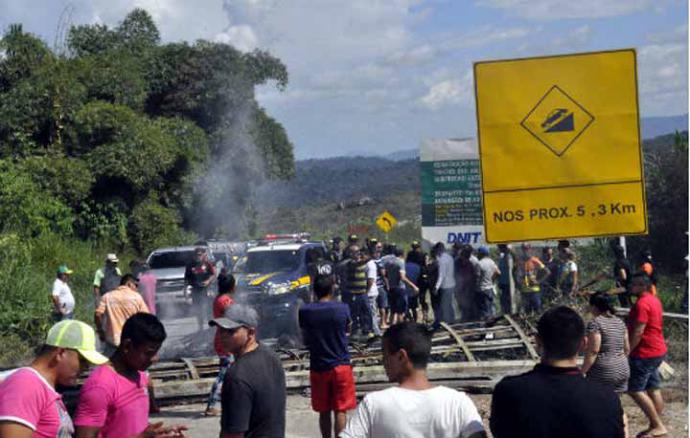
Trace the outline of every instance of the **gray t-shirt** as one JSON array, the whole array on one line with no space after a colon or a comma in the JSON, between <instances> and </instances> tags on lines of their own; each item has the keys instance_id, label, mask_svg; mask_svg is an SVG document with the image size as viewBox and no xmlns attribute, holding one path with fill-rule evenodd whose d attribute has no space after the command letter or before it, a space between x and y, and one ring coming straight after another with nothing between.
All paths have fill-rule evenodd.
<instances>
[{"instance_id":1,"label":"gray t-shirt","mask_svg":"<svg viewBox=\"0 0 690 438\"><path fill-rule=\"evenodd\" d=\"M401 273L405 273L405 264L403 260L399 258L395 257L388 260L384 267L385 268L390 288L392 289L401 287Z\"/></svg>"},{"instance_id":2,"label":"gray t-shirt","mask_svg":"<svg viewBox=\"0 0 690 438\"><path fill-rule=\"evenodd\" d=\"M484 290L493 289L493 278L494 274L498 272L498 268L495 262L489 257L485 257L478 261L479 272L480 276L479 281L479 286L480 290Z\"/></svg>"}]
</instances>

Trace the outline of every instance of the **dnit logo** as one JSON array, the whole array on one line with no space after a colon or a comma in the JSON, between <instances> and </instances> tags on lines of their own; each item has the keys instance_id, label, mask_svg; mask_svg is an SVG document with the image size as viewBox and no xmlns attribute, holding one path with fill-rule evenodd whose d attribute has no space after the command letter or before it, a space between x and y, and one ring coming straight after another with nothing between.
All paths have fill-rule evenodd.
<instances>
[{"instance_id":1,"label":"dnit logo","mask_svg":"<svg viewBox=\"0 0 690 438\"><path fill-rule=\"evenodd\" d=\"M465 244L474 244L479 243L479 240L483 232L473 232L457 233L449 232L447 236L447 242L445 243L452 244L458 243Z\"/></svg>"}]
</instances>

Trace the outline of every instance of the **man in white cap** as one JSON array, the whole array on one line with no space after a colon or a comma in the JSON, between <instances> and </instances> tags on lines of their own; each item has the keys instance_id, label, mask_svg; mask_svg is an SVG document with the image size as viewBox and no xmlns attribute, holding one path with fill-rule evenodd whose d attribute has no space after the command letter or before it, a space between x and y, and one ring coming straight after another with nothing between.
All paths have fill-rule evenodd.
<instances>
[{"instance_id":1,"label":"man in white cap","mask_svg":"<svg viewBox=\"0 0 690 438\"><path fill-rule=\"evenodd\" d=\"M122 275L118 267L119 260L116 254L111 253L106 255L105 265L97 270L95 274L93 283L94 301L96 307L102 295L120 286L120 280Z\"/></svg>"},{"instance_id":2,"label":"man in white cap","mask_svg":"<svg viewBox=\"0 0 690 438\"><path fill-rule=\"evenodd\" d=\"M258 316L255 310L243 304L235 304L228 308L222 317L211 320L209 325L218 327L223 348L235 357L235 362L227 371L222 389L221 402L222 411L221 418L221 438L252 437L281 438L285 436L285 422L286 400L285 373L281 363L276 355L257 341Z\"/></svg>"},{"instance_id":3,"label":"man in white cap","mask_svg":"<svg viewBox=\"0 0 690 438\"><path fill-rule=\"evenodd\" d=\"M104 364L108 359L96 351L95 334L92 328L83 322L72 320L64 320L52 326L42 347L30 366L16 370L0 384L0 438L61 437L70 437L74 432L74 427L60 395L55 389L56 385L67 386L74 386L81 371L91 364Z\"/></svg>"}]
</instances>

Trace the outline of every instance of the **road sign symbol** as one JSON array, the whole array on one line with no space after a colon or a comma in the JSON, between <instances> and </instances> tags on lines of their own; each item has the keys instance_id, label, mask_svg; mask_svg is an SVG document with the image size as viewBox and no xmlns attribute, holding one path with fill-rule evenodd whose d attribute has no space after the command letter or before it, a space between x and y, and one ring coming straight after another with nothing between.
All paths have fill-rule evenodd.
<instances>
[{"instance_id":1,"label":"road sign symbol","mask_svg":"<svg viewBox=\"0 0 690 438\"><path fill-rule=\"evenodd\" d=\"M521 126L556 155L561 156L566 152L594 121L594 116L557 85L553 85L539 100L521 122Z\"/></svg>"},{"instance_id":2,"label":"road sign symbol","mask_svg":"<svg viewBox=\"0 0 690 438\"><path fill-rule=\"evenodd\" d=\"M385 211L377 217L376 222L377 225L383 232L388 233L394 228L398 221L389 211Z\"/></svg>"}]
</instances>

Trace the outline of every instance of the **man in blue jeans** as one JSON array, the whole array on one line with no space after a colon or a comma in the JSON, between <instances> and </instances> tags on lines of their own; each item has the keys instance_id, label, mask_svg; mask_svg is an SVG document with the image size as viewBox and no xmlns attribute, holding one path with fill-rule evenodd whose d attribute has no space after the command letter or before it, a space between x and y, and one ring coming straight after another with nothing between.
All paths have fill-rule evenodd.
<instances>
[{"instance_id":1,"label":"man in blue jeans","mask_svg":"<svg viewBox=\"0 0 690 438\"><path fill-rule=\"evenodd\" d=\"M667 352L667 348L663 334L663 310L660 300L651 293L652 281L643 271L632 276L630 288L632 295L638 298L628 317L628 324L631 354L629 359L631 372L628 387L629 394L642 410L649 421L649 427L638 436L651 437L666 435L668 432L661 419L664 403L660 389L660 381L659 368Z\"/></svg>"}]
</instances>

